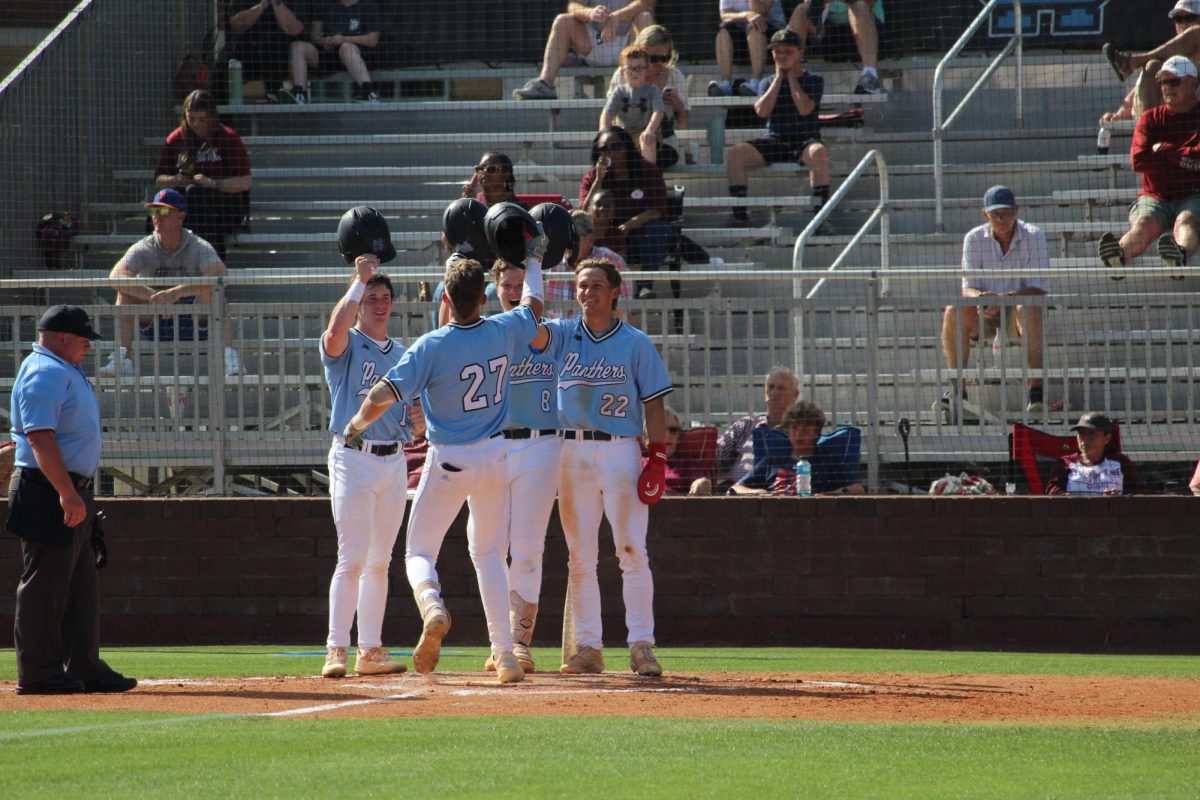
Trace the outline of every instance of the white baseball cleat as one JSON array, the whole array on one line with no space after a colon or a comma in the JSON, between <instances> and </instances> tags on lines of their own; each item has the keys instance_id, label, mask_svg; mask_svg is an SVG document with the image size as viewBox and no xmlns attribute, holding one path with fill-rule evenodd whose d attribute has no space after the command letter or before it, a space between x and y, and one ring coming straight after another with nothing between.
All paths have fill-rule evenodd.
<instances>
[{"instance_id":1,"label":"white baseball cleat","mask_svg":"<svg viewBox=\"0 0 1200 800\"><path fill-rule=\"evenodd\" d=\"M329 678L343 678L347 673L347 648L339 647L328 648L326 660L322 672L322 677Z\"/></svg>"},{"instance_id":2,"label":"white baseball cleat","mask_svg":"<svg viewBox=\"0 0 1200 800\"><path fill-rule=\"evenodd\" d=\"M630 645L630 667L632 671L641 676L650 677L661 677L663 670L661 665L656 658L653 652L653 647L649 642L639 641Z\"/></svg>"},{"instance_id":3,"label":"white baseball cleat","mask_svg":"<svg viewBox=\"0 0 1200 800\"><path fill-rule=\"evenodd\" d=\"M365 649L359 648L357 655L355 670L358 675L401 674L407 672L407 666L403 663L392 659L389 653L381 647Z\"/></svg>"},{"instance_id":4,"label":"white baseball cleat","mask_svg":"<svg viewBox=\"0 0 1200 800\"><path fill-rule=\"evenodd\" d=\"M580 646L575 654L568 659L560 668L560 674L599 674L604 672L605 667L602 651L588 646Z\"/></svg>"},{"instance_id":5,"label":"white baseball cleat","mask_svg":"<svg viewBox=\"0 0 1200 800\"><path fill-rule=\"evenodd\" d=\"M427 674L434 671L440 659L440 649L442 641L451 628L451 618L442 600L438 598L429 602L424 611L423 618L423 633L413 653L413 667L419 674Z\"/></svg>"},{"instance_id":6,"label":"white baseball cleat","mask_svg":"<svg viewBox=\"0 0 1200 800\"><path fill-rule=\"evenodd\" d=\"M521 666L511 651L501 654L496 664L497 679L499 683L504 684L521 682L524 678L525 673Z\"/></svg>"}]
</instances>

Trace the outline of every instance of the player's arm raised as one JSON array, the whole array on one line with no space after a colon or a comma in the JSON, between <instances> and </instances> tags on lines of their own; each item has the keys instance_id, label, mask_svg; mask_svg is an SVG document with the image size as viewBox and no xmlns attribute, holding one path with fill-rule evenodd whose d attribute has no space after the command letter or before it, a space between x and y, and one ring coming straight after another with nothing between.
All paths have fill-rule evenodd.
<instances>
[{"instance_id":1,"label":"player's arm raised","mask_svg":"<svg viewBox=\"0 0 1200 800\"><path fill-rule=\"evenodd\" d=\"M322 336L322 345L326 354L332 358L336 358L343 354L349 343L349 332L356 322L361 300L366 288L366 284L380 265L379 259L371 254L364 254L357 257L355 261L356 276L345 295L333 308L327 327Z\"/></svg>"}]
</instances>

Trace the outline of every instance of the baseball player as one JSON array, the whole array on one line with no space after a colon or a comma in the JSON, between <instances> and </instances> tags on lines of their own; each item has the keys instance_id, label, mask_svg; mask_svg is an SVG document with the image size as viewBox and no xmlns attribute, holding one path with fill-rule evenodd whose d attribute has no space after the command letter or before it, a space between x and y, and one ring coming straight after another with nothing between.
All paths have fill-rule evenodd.
<instances>
[{"instance_id":1,"label":"baseball player","mask_svg":"<svg viewBox=\"0 0 1200 800\"><path fill-rule=\"evenodd\" d=\"M559 508L569 552L569 588L576 635L575 652L559 670L565 674L604 672L600 595L597 577L598 537L602 514L609 518L622 575L631 670L642 676L661 677L662 667L654 656L653 585L646 544L649 506L662 497L666 462L664 397L673 390L664 365L648 336L614 316L622 275L610 261L588 258L576 266L576 290L583 317L547 322L552 344L547 352L559 362L558 409L563 441L560 463ZM643 431L643 412L650 459L643 470L638 437Z\"/></svg>"},{"instance_id":2,"label":"baseball player","mask_svg":"<svg viewBox=\"0 0 1200 800\"><path fill-rule=\"evenodd\" d=\"M403 673L407 668L382 649L381 631L388 590L388 571L393 547L403 519L407 495L407 461L402 445L412 439L406 404L394 406L371 425L360 440L349 444L340 433L362 399L376 382L399 361L404 349L387 335L394 293L389 277L377 272L382 258L394 257L384 218L368 206L348 210L339 227L339 245L344 256L355 263L355 277L344 297L335 305L321 340L321 358L332 401L330 431L335 435L328 457L332 511L338 535L338 561L330 584L327 656L321 675L331 678L345 677L351 625L358 614L358 648L355 671L360 675Z\"/></svg>"},{"instance_id":3,"label":"baseball player","mask_svg":"<svg viewBox=\"0 0 1200 800\"><path fill-rule=\"evenodd\" d=\"M441 597L435 562L446 531L466 499L474 522L468 532L469 549L476 571L499 683L523 681L524 670L513 654L513 640L508 620L508 585L504 551L505 489L504 473L508 442L502 434L509 408L510 368L527 346L542 350L551 342L548 330L538 321L542 308L541 256L545 253L546 238L528 213L514 204L498 204L488 213L489 239L500 258L527 265L521 304L516 309L486 319L481 316L486 275L478 261L452 258L445 272L446 302L452 305L450 323L420 337L381 381L373 387L344 431L347 441L354 441L393 404L420 395L430 447L409 520L406 553L406 569L422 619L422 635L413 653L414 668L423 675L435 670L451 618Z\"/></svg>"},{"instance_id":4,"label":"baseball player","mask_svg":"<svg viewBox=\"0 0 1200 800\"><path fill-rule=\"evenodd\" d=\"M509 371L511 381L508 417L503 433L509 444L505 472L508 514L507 530L511 563L509 569L509 620L514 642L513 653L524 670L531 673L535 668L530 646L538 609L545 535L558 489L560 442L558 435L556 387L557 363L548 355L531 350L519 356ZM491 269L500 305L505 312L512 310L520 302L525 270L498 260ZM494 671L496 662L490 657L485 663L485 669ZM467 525L474 525L473 515Z\"/></svg>"}]
</instances>

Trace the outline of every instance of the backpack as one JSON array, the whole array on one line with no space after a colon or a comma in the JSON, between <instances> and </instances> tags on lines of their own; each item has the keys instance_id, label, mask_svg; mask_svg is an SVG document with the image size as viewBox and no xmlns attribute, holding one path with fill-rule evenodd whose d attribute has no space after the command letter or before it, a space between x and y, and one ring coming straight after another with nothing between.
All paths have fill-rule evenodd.
<instances>
[{"instance_id":1,"label":"backpack","mask_svg":"<svg viewBox=\"0 0 1200 800\"><path fill-rule=\"evenodd\" d=\"M172 84L172 98L175 105L181 104L188 94L198 88L211 92L220 105L227 101L228 87L224 32L215 27L208 30L198 52L187 53L182 56L176 68Z\"/></svg>"}]
</instances>

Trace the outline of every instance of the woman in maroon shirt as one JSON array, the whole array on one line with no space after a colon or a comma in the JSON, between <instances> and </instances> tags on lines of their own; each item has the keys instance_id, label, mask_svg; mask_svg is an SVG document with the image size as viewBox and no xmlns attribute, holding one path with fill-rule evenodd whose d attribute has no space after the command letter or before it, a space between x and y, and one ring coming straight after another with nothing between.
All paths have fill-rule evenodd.
<instances>
[{"instance_id":1,"label":"woman in maroon shirt","mask_svg":"<svg viewBox=\"0 0 1200 800\"><path fill-rule=\"evenodd\" d=\"M671 229L666 219L667 205L666 186L660 169L642 158L630 134L620 127L611 126L601 130L594 139L591 152L593 167L583 176L580 187L580 207L589 208L595 194L602 189L612 194L615 206L612 221L627 238L627 262L631 268L652 271L659 270L668 253ZM640 299L654 298L650 282L635 282L635 294Z\"/></svg>"},{"instance_id":2,"label":"woman in maroon shirt","mask_svg":"<svg viewBox=\"0 0 1200 800\"><path fill-rule=\"evenodd\" d=\"M215 98L208 91L196 90L189 94L183 104L183 116L178 127L168 135L159 157L155 179L156 189L173 188L185 193L188 200L187 226L196 234L213 245L221 259L225 260L225 235L242 225L248 214L251 179L248 153L237 132L219 121Z\"/></svg>"}]
</instances>

